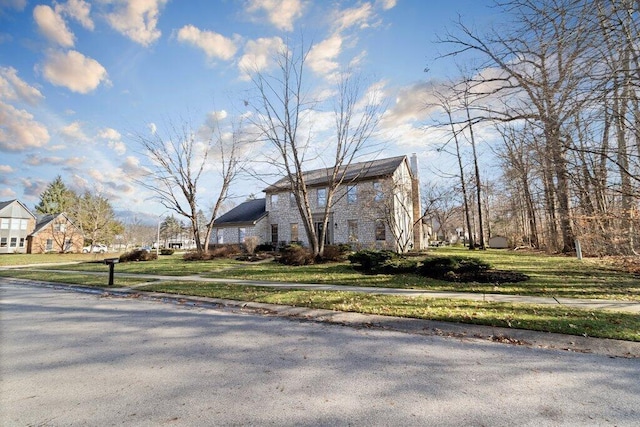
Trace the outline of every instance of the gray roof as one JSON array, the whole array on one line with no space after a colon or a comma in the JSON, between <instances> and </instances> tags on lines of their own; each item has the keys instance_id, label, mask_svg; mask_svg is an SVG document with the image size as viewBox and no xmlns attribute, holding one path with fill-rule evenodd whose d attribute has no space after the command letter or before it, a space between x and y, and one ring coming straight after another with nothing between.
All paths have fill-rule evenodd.
<instances>
[{"instance_id":1,"label":"gray roof","mask_svg":"<svg viewBox=\"0 0 640 427\"><path fill-rule=\"evenodd\" d=\"M266 215L266 200L264 197L259 199L253 199L242 203L229 211L215 220L214 226L221 225L227 225L249 223L254 223Z\"/></svg>"},{"instance_id":2,"label":"gray roof","mask_svg":"<svg viewBox=\"0 0 640 427\"><path fill-rule=\"evenodd\" d=\"M66 214L62 213L57 213L59 214L54 214L38 215L36 225L34 231L30 234L35 235L47 226L53 221L60 216L63 216L67 222L73 224L73 222L68 218Z\"/></svg>"},{"instance_id":3,"label":"gray roof","mask_svg":"<svg viewBox=\"0 0 640 427\"><path fill-rule=\"evenodd\" d=\"M353 163L346 167L341 167L338 173L338 179L344 172L344 178L343 182L347 183L376 178L391 176L406 159L406 156L398 156L396 157L388 158L357 163ZM305 182L308 187L327 185L331 178L333 168L325 168L304 172L304 176ZM274 192L290 189L289 179L284 177L265 189L264 192Z\"/></svg>"}]
</instances>

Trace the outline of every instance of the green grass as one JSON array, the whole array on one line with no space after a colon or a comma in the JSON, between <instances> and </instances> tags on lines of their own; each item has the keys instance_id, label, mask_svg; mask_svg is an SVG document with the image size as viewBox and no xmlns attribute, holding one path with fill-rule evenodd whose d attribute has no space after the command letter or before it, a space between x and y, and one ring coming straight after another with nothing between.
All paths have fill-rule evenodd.
<instances>
[{"instance_id":1,"label":"green grass","mask_svg":"<svg viewBox=\"0 0 640 427\"><path fill-rule=\"evenodd\" d=\"M436 299L425 297L409 297L362 294L350 292L339 292L278 289L259 287L203 283L164 282L139 288L145 290L190 295L314 308L424 319L522 329L634 341L640 341L640 316L631 314L573 309L561 306L549 306L487 302L451 299Z\"/></svg>"},{"instance_id":2,"label":"green grass","mask_svg":"<svg viewBox=\"0 0 640 427\"><path fill-rule=\"evenodd\" d=\"M6 266L53 263L76 262L89 262L117 256L117 254L97 254L99 253L91 254L53 254L4 254L0 255L0 267Z\"/></svg>"},{"instance_id":3,"label":"green grass","mask_svg":"<svg viewBox=\"0 0 640 427\"><path fill-rule=\"evenodd\" d=\"M191 261L187 262L183 260L182 255L175 254L170 256L161 256L156 260L152 261L119 263L115 265L115 272L138 274L147 274L177 276L204 274L219 271L225 269L243 265L244 263L230 259L217 259L210 261ZM82 264L59 266L52 266L38 267L53 270L62 270L85 271L94 272L107 270L107 266L101 262L87 262Z\"/></svg>"},{"instance_id":4,"label":"green grass","mask_svg":"<svg viewBox=\"0 0 640 427\"><path fill-rule=\"evenodd\" d=\"M27 279L52 282L87 286L92 287L106 287L108 284L108 275L85 274L73 272L49 272L45 273L38 271L8 270L0 271L0 277L9 277ZM119 277L115 274L114 279L114 287L132 286L153 281L143 277L137 278L133 277Z\"/></svg>"},{"instance_id":5,"label":"green grass","mask_svg":"<svg viewBox=\"0 0 640 427\"><path fill-rule=\"evenodd\" d=\"M500 250L470 251L460 248L439 248L430 252L439 255L457 255L478 257L490 263L494 268L517 271L529 275L531 280L524 282L500 285L473 283L455 283L425 278L415 275L365 275L353 269L349 263L332 263L298 267L286 266L275 263L246 263L225 259L185 262L180 255L162 256L156 261L116 264L116 272L178 276L199 274L203 277L228 278L252 280L345 285L418 289L440 291L450 291L577 298L592 298L635 301L640 301L640 277L613 269L595 259L578 260L574 258L533 253ZM75 265L45 267L51 269L86 271L106 271L105 264L91 262ZM59 255L57 259L64 259L65 255ZM40 262L42 256L35 259Z\"/></svg>"},{"instance_id":6,"label":"green grass","mask_svg":"<svg viewBox=\"0 0 640 427\"><path fill-rule=\"evenodd\" d=\"M297 267L285 266L275 263L252 265L239 269L218 272L214 274L203 274L203 277L217 277L253 280L282 281L305 283L329 283L341 285L423 289L429 290L508 294L513 295L548 296L576 298L594 298L635 301L640 301L640 278L631 274L614 270L595 260L586 260L580 261L574 258L498 250L474 251L452 248L440 248L430 253L440 255L457 255L478 257L490 263L493 268L516 271L529 275L531 279L525 282L498 285L475 283L456 283L430 279L414 275L364 275L353 269L349 263L337 263Z\"/></svg>"}]
</instances>

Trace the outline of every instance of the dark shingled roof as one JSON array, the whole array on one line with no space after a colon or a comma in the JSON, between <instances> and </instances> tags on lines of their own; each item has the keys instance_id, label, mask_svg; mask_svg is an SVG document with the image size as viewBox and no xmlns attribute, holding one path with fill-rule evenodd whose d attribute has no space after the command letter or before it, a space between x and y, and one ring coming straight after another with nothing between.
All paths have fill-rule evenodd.
<instances>
[{"instance_id":1,"label":"dark shingled roof","mask_svg":"<svg viewBox=\"0 0 640 427\"><path fill-rule=\"evenodd\" d=\"M65 218L67 222L73 224L66 214L62 213L57 213L59 214L54 214L38 215L36 225L32 235L35 235L47 226L56 219L61 216Z\"/></svg>"},{"instance_id":2,"label":"dark shingled roof","mask_svg":"<svg viewBox=\"0 0 640 427\"><path fill-rule=\"evenodd\" d=\"M215 220L214 225L228 225L240 223L253 223L260 219L266 215L266 199L264 198L249 200L237 206Z\"/></svg>"},{"instance_id":3,"label":"dark shingled roof","mask_svg":"<svg viewBox=\"0 0 640 427\"><path fill-rule=\"evenodd\" d=\"M342 167L339 172L338 177L346 169L343 183L346 183L389 176L393 174L406 158L406 156L395 157L357 163L353 163L346 167ZM328 184L332 173L332 168L326 168L309 171L304 173L305 184L309 187L319 186ZM272 192L286 190L290 190L290 184L288 178L284 177L265 189L264 192Z\"/></svg>"},{"instance_id":4,"label":"dark shingled roof","mask_svg":"<svg viewBox=\"0 0 640 427\"><path fill-rule=\"evenodd\" d=\"M0 201L0 210L4 209L5 207L9 205L15 201L15 198L14 200L4 201Z\"/></svg>"},{"instance_id":5,"label":"dark shingled roof","mask_svg":"<svg viewBox=\"0 0 640 427\"><path fill-rule=\"evenodd\" d=\"M45 227L58 216L61 214L48 214L46 215L38 215L37 218L37 222L34 230L32 234L35 234L42 230Z\"/></svg>"}]
</instances>

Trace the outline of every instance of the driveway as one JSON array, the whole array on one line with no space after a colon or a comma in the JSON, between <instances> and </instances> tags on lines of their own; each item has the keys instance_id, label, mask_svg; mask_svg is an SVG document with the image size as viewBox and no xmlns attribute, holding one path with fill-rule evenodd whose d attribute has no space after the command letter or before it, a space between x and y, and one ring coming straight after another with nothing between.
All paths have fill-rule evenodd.
<instances>
[{"instance_id":1,"label":"driveway","mask_svg":"<svg viewBox=\"0 0 640 427\"><path fill-rule=\"evenodd\" d=\"M602 425L633 426L640 422L640 360L512 346L492 343L309 322L129 298L117 298L36 287L7 284L0 286L1 331L0 362L0 424L4 426L35 425L389 425Z\"/></svg>"}]
</instances>

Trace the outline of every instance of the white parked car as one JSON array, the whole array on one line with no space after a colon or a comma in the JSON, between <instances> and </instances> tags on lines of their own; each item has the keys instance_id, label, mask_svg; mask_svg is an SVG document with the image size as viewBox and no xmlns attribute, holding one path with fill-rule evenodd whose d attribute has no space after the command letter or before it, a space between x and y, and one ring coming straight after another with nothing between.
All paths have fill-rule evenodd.
<instances>
[{"instance_id":1,"label":"white parked car","mask_svg":"<svg viewBox=\"0 0 640 427\"><path fill-rule=\"evenodd\" d=\"M84 253L90 253L88 252L97 253L106 253L108 250L107 246L103 244L96 244L96 245L84 247L82 251Z\"/></svg>"}]
</instances>

